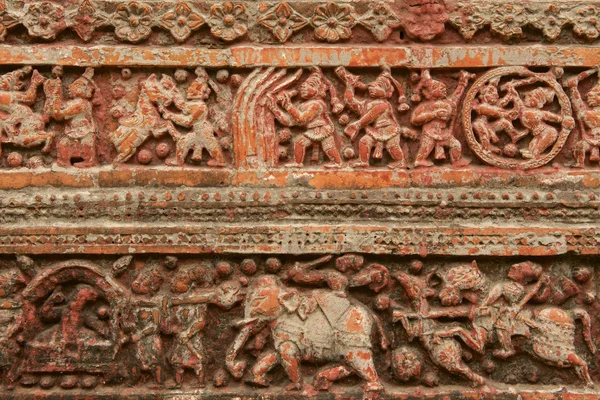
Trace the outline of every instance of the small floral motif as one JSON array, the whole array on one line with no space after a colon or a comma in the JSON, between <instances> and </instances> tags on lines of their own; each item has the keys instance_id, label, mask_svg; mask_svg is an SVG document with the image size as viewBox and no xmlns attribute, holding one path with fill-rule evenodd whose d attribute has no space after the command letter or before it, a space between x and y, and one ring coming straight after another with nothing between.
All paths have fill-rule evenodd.
<instances>
[{"instance_id":1,"label":"small floral motif","mask_svg":"<svg viewBox=\"0 0 600 400\"><path fill-rule=\"evenodd\" d=\"M302 15L297 12L287 3L279 3L270 9L265 16L259 19L258 22L271 31L274 36L282 43L287 41L295 31L298 31L308 24L308 21Z\"/></svg>"},{"instance_id":2,"label":"small floral motif","mask_svg":"<svg viewBox=\"0 0 600 400\"><path fill-rule=\"evenodd\" d=\"M113 18L115 26L115 33L118 38L132 42L138 42L150 36L152 29L152 11L150 6L133 1L128 4L120 4L117 8L116 12Z\"/></svg>"},{"instance_id":3,"label":"small floral motif","mask_svg":"<svg viewBox=\"0 0 600 400\"><path fill-rule=\"evenodd\" d=\"M522 35L522 28L527 22L526 16L524 14L524 8L510 4L501 4L496 6L494 13L491 19L491 30L503 36L508 38Z\"/></svg>"},{"instance_id":4,"label":"small floral motif","mask_svg":"<svg viewBox=\"0 0 600 400\"><path fill-rule=\"evenodd\" d=\"M568 24L569 19L562 14L559 8L555 4L551 4L543 11L539 13L534 13L533 19L531 17L530 25L537 29L541 30L546 38L553 40L557 38L560 34L564 25Z\"/></svg>"},{"instance_id":5,"label":"small floral motif","mask_svg":"<svg viewBox=\"0 0 600 400\"><path fill-rule=\"evenodd\" d=\"M211 33L215 36L226 41L232 41L246 34L248 29L247 26L248 17L246 13L246 7L242 4L234 4L231 2L224 2L226 3L214 5L210 10L211 17L209 21L211 28Z\"/></svg>"},{"instance_id":6,"label":"small floral motif","mask_svg":"<svg viewBox=\"0 0 600 400\"><path fill-rule=\"evenodd\" d=\"M95 29L107 23L108 19L103 13L97 10L89 0L84 0L77 9L68 14L69 26L76 31L76 32L82 40L86 41L90 40Z\"/></svg>"},{"instance_id":7,"label":"small floral motif","mask_svg":"<svg viewBox=\"0 0 600 400\"><path fill-rule=\"evenodd\" d=\"M326 41L331 43L336 42L342 39L349 39L352 33L351 28L356 24L356 20L353 14L353 9L347 5L338 5L335 3L329 3L325 6L320 6L316 7L314 15L311 22L315 29L315 35L318 39Z\"/></svg>"},{"instance_id":8,"label":"small floral motif","mask_svg":"<svg viewBox=\"0 0 600 400\"><path fill-rule=\"evenodd\" d=\"M600 36L600 14L597 8L591 5L576 9L574 12L574 16L573 20L574 26L573 30L578 35L591 40L596 39Z\"/></svg>"},{"instance_id":9,"label":"small floral motif","mask_svg":"<svg viewBox=\"0 0 600 400\"><path fill-rule=\"evenodd\" d=\"M484 27L488 22L485 17L485 13L471 4L458 5L461 14L451 17L450 21L454 26L458 28L461 35L468 40L472 39L476 32Z\"/></svg>"},{"instance_id":10,"label":"small floral motif","mask_svg":"<svg viewBox=\"0 0 600 400\"><path fill-rule=\"evenodd\" d=\"M173 10L164 14L161 20L162 25L168 29L177 41L182 42L186 40L190 35L192 31L197 29L205 23L204 18L199 13L195 12L189 4L185 3L178 3Z\"/></svg>"},{"instance_id":11,"label":"small floral motif","mask_svg":"<svg viewBox=\"0 0 600 400\"><path fill-rule=\"evenodd\" d=\"M61 31L66 28L66 23L64 17L64 10L61 6L45 1L28 4L25 9L25 14L22 20L23 25L27 28L30 35L48 40L56 38L57 34Z\"/></svg>"},{"instance_id":12,"label":"small floral motif","mask_svg":"<svg viewBox=\"0 0 600 400\"><path fill-rule=\"evenodd\" d=\"M383 41L387 39L395 28L399 27L401 24L400 20L388 6L383 3L377 3L374 8L361 17L359 22L361 24L369 29L377 41Z\"/></svg>"},{"instance_id":13,"label":"small floral motif","mask_svg":"<svg viewBox=\"0 0 600 400\"><path fill-rule=\"evenodd\" d=\"M428 41L433 39L437 36L445 31L445 24L449 19L444 1L440 0L412 0L403 19L403 26L408 36L419 39L423 41Z\"/></svg>"}]
</instances>

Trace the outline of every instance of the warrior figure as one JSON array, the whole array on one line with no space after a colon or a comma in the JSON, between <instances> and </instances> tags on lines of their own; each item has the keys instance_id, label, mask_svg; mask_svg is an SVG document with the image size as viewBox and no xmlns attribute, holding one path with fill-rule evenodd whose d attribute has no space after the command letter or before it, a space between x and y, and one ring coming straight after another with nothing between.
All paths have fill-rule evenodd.
<instances>
[{"instance_id":1,"label":"warrior figure","mask_svg":"<svg viewBox=\"0 0 600 400\"><path fill-rule=\"evenodd\" d=\"M562 85L569 88L574 111L580 123L581 139L575 143L573 150L575 161L574 167L583 168L585 161L585 155L589 152L591 161L600 161L600 81L594 85L587 95L587 104L583 101L578 85L580 81L596 73L600 75L600 67L596 67L598 68L585 71L576 76L566 80Z\"/></svg>"},{"instance_id":2,"label":"warrior figure","mask_svg":"<svg viewBox=\"0 0 600 400\"><path fill-rule=\"evenodd\" d=\"M558 123L568 128L572 128L574 124L573 118L569 116L563 117L563 116L543 109L546 104L553 102L555 95L554 89L547 87L539 87L527 92L522 101L515 88L515 84L521 86L521 82L509 82L504 86L514 98L514 103L519 113L521 122L525 127L533 136L529 144L528 148L520 151L523 158L530 159L537 158L549 147L556 142L559 134L557 129L548 123Z\"/></svg>"},{"instance_id":3,"label":"warrior figure","mask_svg":"<svg viewBox=\"0 0 600 400\"><path fill-rule=\"evenodd\" d=\"M475 76L465 71L460 71L458 86L452 95L447 96L447 86L442 82L432 78L428 70L423 70L417 90L421 90L426 100L417 106L411 117L411 123L418 126L422 126L422 136L414 167L428 167L434 164L426 159L435 148L435 159L445 159L444 148L448 146L452 165L458 167L467 165L467 161L461 159L462 145L453 135L455 117L458 110L458 106L469 80Z\"/></svg>"},{"instance_id":4,"label":"warrior figure","mask_svg":"<svg viewBox=\"0 0 600 400\"><path fill-rule=\"evenodd\" d=\"M281 91L274 99L270 94L267 98L266 104L280 123L286 126L301 126L307 129L294 140L294 150L295 164L289 166L302 166L307 148L312 145L319 145L332 163L325 167L341 167L341 157L336 143L335 128L329 113L329 109L325 100L328 90L334 107L334 112L341 111L334 88L319 69L315 68L309 77L299 86L299 92L302 102L294 104L291 100L298 92L294 91ZM285 112L278 107L278 102L287 111Z\"/></svg>"},{"instance_id":5,"label":"warrior figure","mask_svg":"<svg viewBox=\"0 0 600 400\"><path fill-rule=\"evenodd\" d=\"M209 78L203 70L198 72L198 76L189 87L186 94L187 100L180 95L174 96L173 103L182 113L174 113L166 109L162 104L158 103L158 108L164 118L172 121L176 124L191 129L189 133L183 134L179 132L172 137L176 143L176 157L172 164L177 165L183 165L189 152L192 151L191 159L197 162L201 161L203 148L207 150L212 159L208 161L207 165L213 167L222 167L226 165L221 146L214 134L216 129L208 119L208 108L206 102L211 92L209 85Z\"/></svg>"},{"instance_id":6,"label":"warrior figure","mask_svg":"<svg viewBox=\"0 0 600 400\"><path fill-rule=\"evenodd\" d=\"M96 137L98 130L93 114L93 107L91 99L97 87L92 80L94 73L94 68L87 68L82 76L69 85L68 92L72 100L64 101L59 71L55 71L55 78L47 81L44 86L46 97L45 112L57 121L66 120L65 136L58 141L57 146L58 159L57 164L63 167L71 166L71 159L78 158L83 160L74 164L75 167L88 167L97 165L96 150Z\"/></svg>"},{"instance_id":7,"label":"warrior figure","mask_svg":"<svg viewBox=\"0 0 600 400\"><path fill-rule=\"evenodd\" d=\"M490 82L479 91L479 101L473 101L472 108L478 115L473 122L473 129L485 149L494 153L501 153L501 149L491 144L499 141L497 134L503 131L510 136L513 144L527 134L527 132L520 132L514 128L512 121L518 117L518 111L514 108L508 111L504 107L511 102L515 100L514 94L509 94L500 99L498 91L498 85L499 77ZM490 119L496 119L491 122Z\"/></svg>"},{"instance_id":8,"label":"warrior figure","mask_svg":"<svg viewBox=\"0 0 600 400\"><path fill-rule=\"evenodd\" d=\"M0 136L0 143L11 143L18 146L28 148L43 144L42 153L49 153L54 134L45 132L45 126L48 121L48 117L33 112L30 106L36 102L38 87L46 80L37 70L33 71L29 88L24 91L23 77L31 72L32 68L28 66L0 76L0 109L9 115L0 117L0 133L5 133L6 137Z\"/></svg>"},{"instance_id":9,"label":"warrior figure","mask_svg":"<svg viewBox=\"0 0 600 400\"><path fill-rule=\"evenodd\" d=\"M395 85L403 98L402 88L399 83L392 77L389 69L385 68L376 80L366 86L360 82L360 78L351 74L343 67L338 67L335 72L345 81L346 87L344 98L345 103L352 111L359 115L360 119L348 125L344 131L353 141L361 129L365 127L366 135L359 140L359 162L354 166L368 167L372 148L376 147L372 158L382 159L384 146L395 161L389 164L388 168L406 168L405 156L400 145L400 135L416 140L417 134L414 130L400 126L394 114L394 110L389 100L393 93ZM358 99L354 93L356 87L367 89L370 99Z\"/></svg>"}]
</instances>

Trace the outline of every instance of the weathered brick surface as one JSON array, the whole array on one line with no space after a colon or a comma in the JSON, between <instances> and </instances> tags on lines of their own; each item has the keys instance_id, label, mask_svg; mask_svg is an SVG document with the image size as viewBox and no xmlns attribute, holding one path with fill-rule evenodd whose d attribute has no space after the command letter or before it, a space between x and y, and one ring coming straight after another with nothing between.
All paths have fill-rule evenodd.
<instances>
[{"instance_id":1,"label":"weathered brick surface","mask_svg":"<svg viewBox=\"0 0 600 400\"><path fill-rule=\"evenodd\" d=\"M600 3L596 1L531 1L527 2L427 0L320 2L309 1L263 2L32 0L0 0L0 398L46 399L407 398L574 399L598 397L599 278L600 124Z\"/></svg>"}]
</instances>

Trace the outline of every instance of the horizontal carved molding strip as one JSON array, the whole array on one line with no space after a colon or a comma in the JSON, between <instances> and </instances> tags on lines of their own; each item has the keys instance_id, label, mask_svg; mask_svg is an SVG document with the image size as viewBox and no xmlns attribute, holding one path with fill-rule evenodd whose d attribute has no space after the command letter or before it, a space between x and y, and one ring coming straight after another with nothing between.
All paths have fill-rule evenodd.
<instances>
[{"instance_id":1,"label":"horizontal carved molding strip","mask_svg":"<svg viewBox=\"0 0 600 400\"><path fill-rule=\"evenodd\" d=\"M3 256L0 260L0 364L2 389L13 398L28 398L37 389L36 399L52 395L65 399L101 394L101 398L166 398L173 399L245 397L294 398L327 398L351 395L362 388L362 398L453 398L460 386L479 386L483 393L464 390L463 395L486 399L489 394L516 399L519 392L537 391L531 398L584 398L600 378L598 363L598 292L600 276L597 257L513 258L509 260L480 257L428 258L365 256L355 253L310 256L270 255L188 256L172 253L165 256L134 254L122 257L100 256L75 259L64 256Z\"/></svg>"},{"instance_id":2,"label":"horizontal carved molding strip","mask_svg":"<svg viewBox=\"0 0 600 400\"><path fill-rule=\"evenodd\" d=\"M33 227L60 223L117 224L124 226L133 223L181 223L185 225L198 222L235 223L293 222L298 221L337 224L341 217L346 221L385 221L397 224L420 222L424 223L441 222L465 225L476 223L513 224L531 223L541 226L557 223L597 223L600 219L600 191L561 190L543 191L505 189L403 189L355 190L257 189L243 188L165 189L130 187L125 189L55 189L8 191L0 191L0 221L4 227L13 226Z\"/></svg>"},{"instance_id":3,"label":"horizontal carved molding strip","mask_svg":"<svg viewBox=\"0 0 600 400\"><path fill-rule=\"evenodd\" d=\"M0 228L0 253L107 254L126 254L135 252L152 253L167 253L175 251L185 254L218 253L268 253L309 254L348 252L356 252L377 254L466 256L470 255L493 256L545 256L571 253L575 254L594 255L600 254L600 230L596 224L577 224L577 227L556 223L551 227L541 226L531 223L513 225L496 223L492 227L482 228L478 226L452 224L419 224L411 223L409 227L399 227L394 224L361 223L341 224L293 223L277 224L261 223L213 224L209 227L205 226L162 224L123 224L115 226L101 226L82 222L78 224L56 223L50 229L46 226L20 226Z\"/></svg>"},{"instance_id":4,"label":"horizontal carved molding strip","mask_svg":"<svg viewBox=\"0 0 600 400\"><path fill-rule=\"evenodd\" d=\"M596 166L600 156L600 84L599 69L510 66L485 70L381 68L364 70L320 67L289 69L270 67L250 69L178 69L156 73L143 68L80 68L77 72L61 67L25 66L0 75L0 139L4 168L46 170L50 167L85 170L111 164L116 169L166 167L202 167L216 171L229 168L258 171L284 169L296 174L307 168L355 172L378 170L431 169L428 178L440 174L452 184L452 169L466 168L483 174L501 169L519 175L528 170L551 165L559 175L565 171ZM220 174L208 175L208 181Z\"/></svg>"},{"instance_id":5,"label":"horizontal carved molding strip","mask_svg":"<svg viewBox=\"0 0 600 400\"><path fill-rule=\"evenodd\" d=\"M0 4L0 40L17 40L24 36L43 41L111 41L115 39L126 42L165 45L184 42L195 44L222 46L237 41L248 41L257 43L312 42L340 42L357 38L375 43L412 41L451 40L467 42L471 40L527 41L533 38L540 40L570 42L583 40L592 41L600 37L600 4L596 1L544 1L512 2L508 6L504 1L401 0L381 2L320 2L316 1L262 2L246 1L230 2L184 1L129 1L3 0Z\"/></svg>"},{"instance_id":6,"label":"horizontal carved molding strip","mask_svg":"<svg viewBox=\"0 0 600 400\"><path fill-rule=\"evenodd\" d=\"M226 49L174 46L167 48L150 46L104 45L91 45L75 46L66 44L61 46L53 45L30 45L24 46L0 45L0 65L16 65L23 64L92 67L108 66L129 67L220 67L245 68L271 66L284 67L309 67L313 66L330 67L378 67L382 66L416 68L477 68L503 66L531 66L596 67L600 56L600 46L577 45L563 46L552 45L542 46L538 44L505 46L475 45L457 45L431 46L427 45L377 46L357 44L324 46L318 44L310 47L310 51L300 45L264 46L240 45Z\"/></svg>"}]
</instances>

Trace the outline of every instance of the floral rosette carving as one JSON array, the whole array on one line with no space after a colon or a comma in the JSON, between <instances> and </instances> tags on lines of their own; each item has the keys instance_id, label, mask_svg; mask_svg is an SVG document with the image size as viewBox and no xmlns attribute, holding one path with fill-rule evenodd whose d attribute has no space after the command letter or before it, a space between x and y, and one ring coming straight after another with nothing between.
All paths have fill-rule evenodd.
<instances>
[{"instance_id":1,"label":"floral rosette carving","mask_svg":"<svg viewBox=\"0 0 600 400\"><path fill-rule=\"evenodd\" d=\"M108 19L105 14L100 11L88 0L84 0L77 9L69 13L68 16L69 25L79 36L82 40L86 41L90 40L95 29L107 23Z\"/></svg>"},{"instance_id":2,"label":"floral rosette carving","mask_svg":"<svg viewBox=\"0 0 600 400\"><path fill-rule=\"evenodd\" d=\"M480 30L489 23L486 17L487 14L485 10L478 6L471 4L461 4L456 7L460 10L458 14L455 14L450 17L450 23L457 28L463 37L468 40L472 39L476 32Z\"/></svg>"},{"instance_id":3,"label":"floral rosette carving","mask_svg":"<svg viewBox=\"0 0 600 400\"><path fill-rule=\"evenodd\" d=\"M369 29L377 41L381 42L387 39L391 34L393 30L401 25L401 22L397 15L390 9L390 7L383 3L378 3L370 10L360 18L359 23Z\"/></svg>"},{"instance_id":4,"label":"floral rosette carving","mask_svg":"<svg viewBox=\"0 0 600 400\"><path fill-rule=\"evenodd\" d=\"M590 5L575 9L573 12L573 21L574 27L573 29L576 34L591 40L596 39L600 36L600 13L597 7Z\"/></svg>"},{"instance_id":5,"label":"floral rosette carving","mask_svg":"<svg viewBox=\"0 0 600 400\"><path fill-rule=\"evenodd\" d=\"M540 10L533 10L532 13L533 19L528 23L535 28L541 30L543 34L547 39L554 40L559 36L564 26L569 22L569 18L562 12L558 6L554 4L551 4L544 9Z\"/></svg>"},{"instance_id":6,"label":"floral rosette carving","mask_svg":"<svg viewBox=\"0 0 600 400\"><path fill-rule=\"evenodd\" d=\"M246 7L242 4L235 4L231 2L224 2L226 3L214 5L211 9L209 23L211 27L211 33L215 36L225 41L232 41L245 35L248 30L248 16L246 12Z\"/></svg>"},{"instance_id":7,"label":"floral rosette carving","mask_svg":"<svg viewBox=\"0 0 600 400\"><path fill-rule=\"evenodd\" d=\"M427 41L431 40L440 34L444 32L446 22L449 18L444 0L405 0L405 12L403 16L403 25L407 35L413 38L417 38L423 41Z\"/></svg>"},{"instance_id":8,"label":"floral rosette carving","mask_svg":"<svg viewBox=\"0 0 600 400\"><path fill-rule=\"evenodd\" d=\"M307 19L296 11L287 3L279 3L268 10L264 16L257 21L266 28L282 43L286 42L295 32L300 30L308 24ZM266 3L260 6L266 8Z\"/></svg>"},{"instance_id":9,"label":"floral rosette carving","mask_svg":"<svg viewBox=\"0 0 600 400\"><path fill-rule=\"evenodd\" d=\"M490 25L492 31L508 38L522 35L522 28L527 22L525 11L523 7L510 4L498 4L492 11L492 15Z\"/></svg>"},{"instance_id":10,"label":"floral rosette carving","mask_svg":"<svg viewBox=\"0 0 600 400\"><path fill-rule=\"evenodd\" d=\"M115 34L120 39L135 43L143 40L150 36L152 29L152 10L150 6L146 4L142 4L134 1L127 4L121 4L117 7L117 11L113 16L113 22L115 26Z\"/></svg>"},{"instance_id":11,"label":"floral rosette carving","mask_svg":"<svg viewBox=\"0 0 600 400\"><path fill-rule=\"evenodd\" d=\"M180 42L184 41L189 37L193 30L195 30L202 26L205 22L203 17L199 13L195 12L189 4L185 3L177 3L173 9L162 16L161 21L162 26L169 30L175 39Z\"/></svg>"},{"instance_id":12,"label":"floral rosette carving","mask_svg":"<svg viewBox=\"0 0 600 400\"><path fill-rule=\"evenodd\" d=\"M28 31L31 36L37 37L48 40L55 39L59 32L60 32L66 28L64 8L48 1L29 3L25 8L25 14L21 21Z\"/></svg>"},{"instance_id":13,"label":"floral rosette carving","mask_svg":"<svg viewBox=\"0 0 600 400\"><path fill-rule=\"evenodd\" d=\"M335 3L329 3L325 6L320 6L316 7L311 23L315 29L315 36L320 40L326 41L330 43L334 43L351 37L352 33L351 29L356 23L356 19L353 13L353 7L346 5L338 5Z\"/></svg>"}]
</instances>

